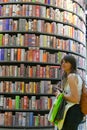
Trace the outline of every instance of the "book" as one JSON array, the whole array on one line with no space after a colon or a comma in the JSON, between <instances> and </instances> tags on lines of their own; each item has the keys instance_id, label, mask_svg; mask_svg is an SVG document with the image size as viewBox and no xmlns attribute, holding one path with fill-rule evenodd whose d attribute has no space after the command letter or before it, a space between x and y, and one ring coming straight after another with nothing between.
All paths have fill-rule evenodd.
<instances>
[{"instance_id":1,"label":"book","mask_svg":"<svg viewBox=\"0 0 87 130\"><path fill-rule=\"evenodd\" d=\"M33 112L30 112L29 115L29 120L30 118L29 122L29 126L32 127L33 125L34 116Z\"/></svg>"},{"instance_id":2,"label":"book","mask_svg":"<svg viewBox=\"0 0 87 130\"><path fill-rule=\"evenodd\" d=\"M19 109L19 106L20 102L19 104L20 100L20 96L16 96L15 99L15 104L16 102L15 107L17 109Z\"/></svg>"}]
</instances>

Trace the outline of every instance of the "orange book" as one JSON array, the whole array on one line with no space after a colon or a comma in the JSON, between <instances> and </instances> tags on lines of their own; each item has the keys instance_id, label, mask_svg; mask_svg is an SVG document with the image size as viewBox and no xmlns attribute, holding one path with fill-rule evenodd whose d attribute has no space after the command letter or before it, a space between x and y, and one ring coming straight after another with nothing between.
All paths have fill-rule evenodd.
<instances>
[{"instance_id":1,"label":"orange book","mask_svg":"<svg viewBox=\"0 0 87 130\"><path fill-rule=\"evenodd\" d=\"M3 0L3 2L8 2L8 0Z\"/></svg>"},{"instance_id":2,"label":"orange book","mask_svg":"<svg viewBox=\"0 0 87 130\"><path fill-rule=\"evenodd\" d=\"M43 54L43 62L47 62L47 52L44 51Z\"/></svg>"},{"instance_id":3,"label":"orange book","mask_svg":"<svg viewBox=\"0 0 87 130\"><path fill-rule=\"evenodd\" d=\"M23 93L24 93L24 84L25 86L24 82L20 82L20 92Z\"/></svg>"},{"instance_id":4,"label":"orange book","mask_svg":"<svg viewBox=\"0 0 87 130\"><path fill-rule=\"evenodd\" d=\"M33 93L36 93L36 84L37 83L33 82Z\"/></svg>"},{"instance_id":5,"label":"orange book","mask_svg":"<svg viewBox=\"0 0 87 130\"><path fill-rule=\"evenodd\" d=\"M46 78L49 78L50 76L50 67L48 66L46 66Z\"/></svg>"},{"instance_id":6,"label":"orange book","mask_svg":"<svg viewBox=\"0 0 87 130\"><path fill-rule=\"evenodd\" d=\"M8 108L11 109L12 109L12 100L13 99L9 98Z\"/></svg>"},{"instance_id":7,"label":"orange book","mask_svg":"<svg viewBox=\"0 0 87 130\"><path fill-rule=\"evenodd\" d=\"M28 61L33 61L33 50L31 48L28 52Z\"/></svg>"},{"instance_id":8,"label":"orange book","mask_svg":"<svg viewBox=\"0 0 87 130\"><path fill-rule=\"evenodd\" d=\"M52 99L50 98L48 98L48 109L50 109L52 105Z\"/></svg>"},{"instance_id":9,"label":"orange book","mask_svg":"<svg viewBox=\"0 0 87 130\"><path fill-rule=\"evenodd\" d=\"M46 17L49 18L50 18L50 10L51 9L47 8L46 13Z\"/></svg>"},{"instance_id":10,"label":"orange book","mask_svg":"<svg viewBox=\"0 0 87 130\"><path fill-rule=\"evenodd\" d=\"M17 52L17 61L20 61L21 59L21 49L18 49Z\"/></svg>"}]
</instances>

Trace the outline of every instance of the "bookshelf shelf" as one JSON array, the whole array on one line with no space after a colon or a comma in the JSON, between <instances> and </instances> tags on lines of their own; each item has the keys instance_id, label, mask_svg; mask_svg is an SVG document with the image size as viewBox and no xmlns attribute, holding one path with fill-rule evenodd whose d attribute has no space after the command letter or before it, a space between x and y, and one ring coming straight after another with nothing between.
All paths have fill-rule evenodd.
<instances>
[{"instance_id":1,"label":"bookshelf shelf","mask_svg":"<svg viewBox=\"0 0 87 130\"><path fill-rule=\"evenodd\" d=\"M18 65L22 64L27 65L40 65L44 66L48 65L53 66L60 66L60 64L56 63L42 62L34 62L20 61L5 61L7 62L3 61L0 61L0 65Z\"/></svg>"},{"instance_id":2,"label":"bookshelf shelf","mask_svg":"<svg viewBox=\"0 0 87 130\"><path fill-rule=\"evenodd\" d=\"M32 127L20 126L0 126L0 128L8 129L6 128L8 127L10 129L47 129L54 128L54 126L46 126L42 127L44 126Z\"/></svg>"},{"instance_id":3,"label":"bookshelf shelf","mask_svg":"<svg viewBox=\"0 0 87 130\"><path fill-rule=\"evenodd\" d=\"M26 81L24 82L33 81L39 81L43 80L48 81L60 81L60 79L56 78L35 78L31 77L33 78L27 77L13 77L7 76L9 77L0 77L0 80L3 81Z\"/></svg>"},{"instance_id":4,"label":"bookshelf shelf","mask_svg":"<svg viewBox=\"0 0 87 130\"><path fill-rule=\"evenodd\" d=\"M70 39L77 42L81 44L85 47L85 44L82 42L81 42L78 40L68 36L59 35L51 33L47 33L34 31L0 31L0 34L7 34L5 33L10 34L19 34L17 33L26 34L34 34L38 36L41 35L54 36L61 39L66 39L64 40Z\"/></svg>"},{"instance_id":5,"label":"bookshelf shelf","mask_svg":"<svg viewBox=\"0 0 87 130\"><path fill-rule=\"evenodd\" d=\"M34 96L38 97L42 96L46 96L51 97L49 96L54 96L54 94L49 94L51 93L47 94L49 93L45 94L47 93L26 93L14 92L0 92L0 95L10 96L14 96L18 95L23 96L25 95L31 97L29 96Z\"/></svg>"},{"instance_id":6,"label":"bookshelf shelf","mask_svg":"<svg viewBox=\"0 0 87 130\"><path fill-rule=\"evenodd\" d=\"M3 119L0 122L0 129L31 129L48 129L54 128L53 124L48 121L48 114L56 95L53 94L53 87L58 84L61 80L62 73L61 66L61 61L62 57L66 54L70 54L75 56L78 62L78 72L85 78L86 73L85 64L86 57L85 50L86 52L85 32L85 28L86 24L85 19L85 13L84 4L83 0L75 1L77 0L56 1L52 0L52 1L45 1L37 0L42 2L36 2L36 0L31 0L31 2L24 2L27 0L20 0L20 2L17 0L1 0L0 3L0 119ZM81 4L78 2L81 1Z\"/></svg>"},{"instance_id":7,"label":"bookshelf shelf","mask_svg":"<svg viewBox=\"0 0 87 130\"><path fill-rule=\"evenodd\" d=\"M12 4L16 4L25 5L23 4L27 5L25 4L32 5L37 5L42 6L51 7L55 9L58 9L62 11L66 11L71 13L79 17L84 23L85 25L86 23L81 16L80 16L72 11L62 8L52 5L40 3L41 2L8 2L2 3L4 2L0 3L0 5L7 5ZM74 0L74 2L75 2L75 1ZM77 2L77 4L78 4L78 3Z\"/></svg>"},{"instance_id":8,"label":"bookshelf shelf","mask_svg":"<svg viewBox=\"0 0 87 130\"><path fill-rule=\"evenodd\" d=\"M73 24L67 22L63 22L56 20L52 20L54 19L40 17L30 16L0 16L0 19L12 19L17 20L21 18L22 19L27 19L27 20L31 19L34 20L32 19L40 20L44 20L44 21L52 23L53 22L60 23L64 25L68 25L74 27L74 28L79 30L83 33L85 32L77 26Z\"/></svg>"},{"instance_id":9,"label":"bookshelf shelf","mask_svg":"<svg viewBox=\"0 0 87 130\"><path fill-rule=\"evenodd\" d=\"M50 111L48 110L36 110L30 109L32 110L26 109L28 110L20 109L0 109L0 111L5 112L3 111L8 112L28 112L41 113L45 113L43 112L47 113Z\"/></svg>"}]
</instances>

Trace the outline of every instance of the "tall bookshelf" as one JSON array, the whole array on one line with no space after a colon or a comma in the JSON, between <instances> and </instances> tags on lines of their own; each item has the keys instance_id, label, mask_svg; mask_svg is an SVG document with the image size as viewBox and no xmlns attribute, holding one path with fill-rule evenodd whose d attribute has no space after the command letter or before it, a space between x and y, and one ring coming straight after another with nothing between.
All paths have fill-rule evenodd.
<instances>
[{"instance_id":1,"label":"tall bookshelf","mask_svg":"<svg viewBox=\"0 0 87 130\"><path fill-rule=\"evenodd\" d=\"M61 79L61 72L60 63L63 56L67 54L71 54L75 56L78 62L78 70L81 75L85 78L86 72L86 65L85 61L86 55L86 49L85 34L86 30L85 25L86 27L85 14L85 5L83 0L0 0L0 128L3 129L50 129L54 130L54 126L48 121L47 117L53 101L55 97L52 93L52 87L58 83Z\"/></svg>"}]
</instances>

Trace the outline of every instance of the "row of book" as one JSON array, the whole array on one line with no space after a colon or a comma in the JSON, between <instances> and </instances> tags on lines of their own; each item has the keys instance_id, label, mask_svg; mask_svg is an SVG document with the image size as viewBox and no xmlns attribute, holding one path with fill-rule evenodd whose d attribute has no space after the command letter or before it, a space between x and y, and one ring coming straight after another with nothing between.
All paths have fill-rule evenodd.
<instances>
[{"instance_id":1,"label":"row of book","mask_svg":"<svg viewBox=\"0 0 87 130\"><path fill-rule=\"evenodd\" d=\"M0 84L0 92L3 93L12 93L16 94L17 93L22 94L20 93L25 94L52 94L53 93L52 89L54 85L54 84L51 83L51 81L42 81L44 80L37 82L28 82L28 83L21 81L23 82L18 81L20 82L5 81L1 81Z\"/></svg>"},{"instance_id":2,"label":"row of book","mask_svg":"<svg viewBox=\"0 0 87 130\"><path fill-rule=\"evenodd\" d=\"M20 67L16 66L0 66L0 77L3 77L1 76L6 77L4 76L9 77L9 76L12 77L18 77L22 78L20 77L33 78L37 78L35 77L40 78L56 78L61 79L62 71L59 66L48 66L48 65L45 67L39 65L33 66L29 66L25 67L24 65L20 65ZM77 62L78 67L85 69L86 67L85 59L81 58L80 61ZM37 85L35 89L39 89L37 87ZM23 86L21 87L24 87L24 84L22 84ZM29 87L29 86L26 85L26 87ZM28 89L30 88L26 88Z\"/></svg>"},{"instance_id":3,"label":"row of book","mask_svg":"<svg viewBox=\"0 0 87 130\"><path fill-rule=\"evenodd\" d=\"M79 44L79 43L69 39L70 40L60 39L53 36L42 35L38 36L34 34L25 34L23 35L18 33L16 37L16 35L11 35L7 34L3 35L5 34L0 34L0 47L9 46L14 46L19 47L19 46L34 47L45 47L50 48L54 49L53 48L65 50L70 51L76 52L82 55L86 54L84 52L86 51L85 47L81 44ZM86 44L84 43L83 43L84 45ZM31 47L30 49L32 49Z\"/></svg>"},{"instance_id":4,"label":"row of book","mask_svg":"<svg viewBox=\"0 0 87 130\"><path fill-rule=\"evenodd\" d=\"M24 77L29 78L27 77L33 78L37 78L35 77L42 78L58 78L59 80L61 72L61 71L59 66L48 66L48 65L44 67L44 66L37 65L35 66L27 66L27 67L23 65L20 66L22 67L14 66L0 66L0 74L1 78L2 76L6 77L4 76L9 77L9 76L13 77L11 76L16 77L21 77L19 78Z\"/></svg>"},{"instance_id":5,"label":"row of book","mask_svg":"<svg viewBox=\"0 0 87 130\"><path fill-rule=\"evenodd\" d=\"M5 5L1 6L0 4L0 16L16 16L14 17L19 16L31 16L43 18L47 18L59 21L64 22L70 23L78 26L79 28L84 27L83 30L85 29L85 25L83 21L76 15L66 11L62 11L59 9L53 9L52 7L46 8L45 6L33 5L25 5L15 4L13 5Z\"/></svg>"},{"instance_id":6,"label":"row of book","mask_svg":"<svg viewBox=\"0 0 87 130\"><path fill-rule=\"evenodd\" d=\"M53 53L50 52L45 50L41 50L37 48L33 47L29 48L29 50L22 49L20 48L16 49L12 48L10 49L4 48L6 49L2 48L0 50L0 61L19 61L34 62L41 62L56 63L60 63L60 61L62 58L66 53L62 52L61 54L61 52ZM61 55L61 57L58 56Z\"/></svg>"},{"instance_id":7,"label":"row of book","mask_svg":"<svg viewBox=\"0 0 87 130\"><path fill-rule=\"evenodd\" d=\"M52 36L42 35L38 36L34 34L25 34L23 35L18 33L17 35L11 35L7 34L3 35L5 34L0 34L0 47L9 46L15 46L19 47L19 46L34 47L42 47L53 48L51 49L55 48L65 50L76 52L80 54L84 55L85 49L85 47L81 44L79 44L79 43L69 39L70 40L61 39L54 37L56 36ZM85 41L83 44L85 45Z\"/></svg>"},{"instance_id":8,"label":"row of book","mask_svg":"<svg viewBox=\"0 0 87 130\"><path fill-rule=\"evenodd\" d=\"M15 112L15 114L11 113L13 112L9 112L1 113L0 111L0 126L6 126L19 127L17 126L22 127L35 127L36 126L37 127L44 126L42 127L47 126L52 126L53 124L48 121L48 114L41 115L41 114L34 115L34 113L32 112Z\"/></svg>"},{"instance_id":9,"label":"row of book","mask_svg":"<svg viewBox=\"0 0 87 130\"><path fill-rule=\"evenodd\" d=\"M60 64L62 59L65 54L66 56L66 53L64 52L55 52L53 53L48 50L49 51L45 50L42 50L37 47L29 47L29 50L27 50L20 48L17 49L16 47L16 49L12 48L9 49L5 48L1 48L0 51L0 61L19 61L34 62L43 62L52 63L56 63ZM86 56L86 54L85 48L83 48L81 44L79 50L80 50L79 54L82 52L81 56L82 55ZM75 55L75 58L76 56L78 62L82 62L82 58L84 60L82 57L78 56ZM74 51L77 49L73 47L75 47L76 46L72 46L70 49L70 51L76 52L78 51ZM64 47L63 51L65 49ZM72 43L71 41L70 43ZM79 63L78 65L80 65ZM68 49L67 50L68 52Z\"/></svg>"},{"instance_id":10,"label":"row of book","mask_svg":"<svg viewBox=\"0 0 87 130\"><path fill-rule=\"evenodd\" d=\"M0 109L12 109L10 110L14 109L21 110L21 109L26 110L30 110L28 109L33 110L49 110L52 106L53 100L54 102L55 97L41 96L37 99L36 96L30 96L32 97L24 96L23 97L17 96L13 97L15 98L11 97L5 97L4 95L0 95Z\"/></svg>"},{"instance_id":11,"label":"row of book","mask_svg":"<svg viewBox=\"0 0 87 130\"><path fill-rule=\"evenodd\" d=\"M36 32L45 33L57 35L67 36L75 39L78 40L80 39L81 42L85 42L85 37L84 33L77 29L75 29L75 28L68 25L64 25L60 23L52 22L53 23L47 22L46 22L43 20L39 20L33 19L35 20L29 19L30 20L22 19L17 20L9 19L2 19L4 20L0 20L0 30L3 31L21 31L25 32L29 31Z\"/></svg>"},{"instance_id":12,"label":"row of book","mask_svg":"<svg viewBox=\"0 0 87 130\"><path fill-rule=\"evenodd\" d=\"M0 0L0 2L37 2L35 3L39 2L45 4L52 5L57 7L66 9L70 11L72 11L81 16L82 18L84 15L84 11L80 6L80 5L75 2L74 2L71 0L53 0L55 1L51 0L16 0L18 1L14 0ZM85 8L85 5L83 1L83 5L82 8L84 6ZM82 3L81 2L81 4L82 4Z\"/></svg>"}]
</instances>

